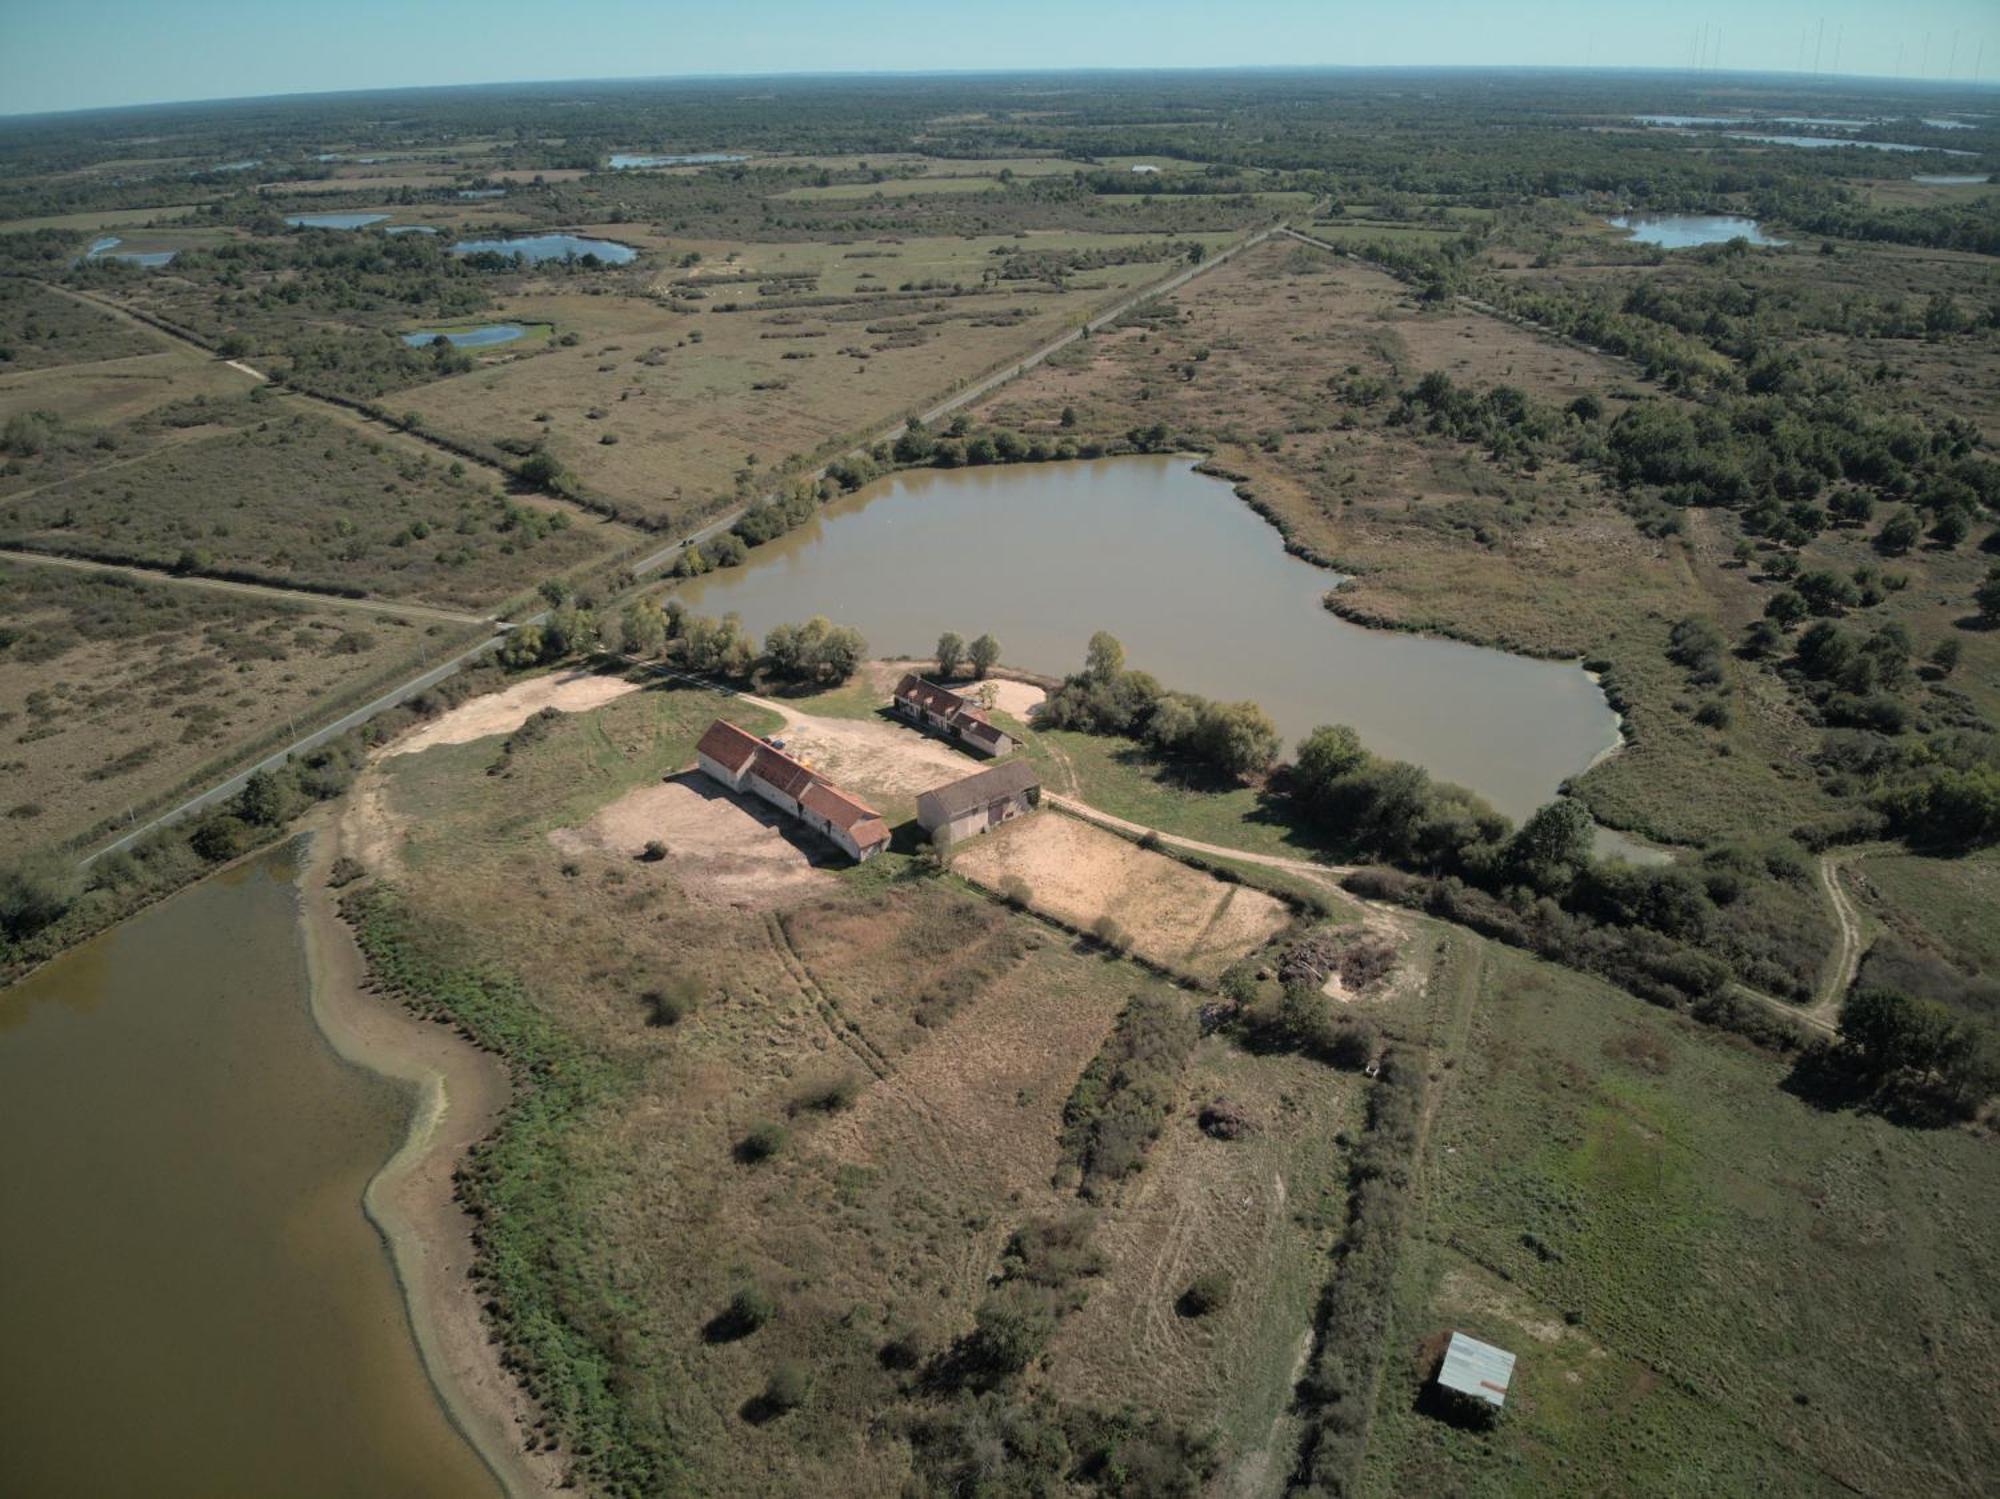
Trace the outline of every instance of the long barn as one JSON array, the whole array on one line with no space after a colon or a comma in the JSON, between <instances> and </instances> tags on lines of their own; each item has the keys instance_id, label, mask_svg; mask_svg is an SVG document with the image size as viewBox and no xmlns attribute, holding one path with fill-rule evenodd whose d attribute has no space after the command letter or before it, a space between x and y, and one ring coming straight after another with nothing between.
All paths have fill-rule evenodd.
<instances>
[{"instance_id":1,"label":"long barn","mask_svg":"<svg viewBox=\"0 0 2000 1499\"><path fill-rule=\"evenodd\" d=\"M857 862L864 862L888 846L891 834L876 810L841 790L809 768L763 740L726 721L715 720L697 743L697 762L702 771L734 792L751 792L832 841Z\"/></svg>"}]
</instances>

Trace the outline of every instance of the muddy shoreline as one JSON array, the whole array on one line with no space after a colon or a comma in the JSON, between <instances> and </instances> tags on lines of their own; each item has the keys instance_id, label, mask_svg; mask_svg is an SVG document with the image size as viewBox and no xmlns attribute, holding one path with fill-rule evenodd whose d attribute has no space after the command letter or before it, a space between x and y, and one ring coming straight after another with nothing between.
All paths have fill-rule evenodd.
<instances>
[{"instance_id":1,"label":"muddy shoreline","mask_svg":"<svg viewBox=\"0 0 2000 1499\"><path fill-rule=\"evenodd\" d=\"M384 1240L426 1374L452 1425L463 1435L510 1499L549 1493L561 1486L564 1465L559 1455L526 1452L521 1435L540 1418L535 1406L500 1362L500 1350L485 1324L470 1276L474 1255L471 1219L456 1200L452 1175L469 1146L489 1134L510 1101L511 1086L504 1064L444 1025L422 1020L370 989L366 963L326 878L347 837L342 818L329 815L308 819L311 842L299 879L300 915L314 1022L340 1057L408 1087L414 1095L409 1131L398 1150L370 1181L363 1195L363 1210Z\"/></svg>"}]
</instances>

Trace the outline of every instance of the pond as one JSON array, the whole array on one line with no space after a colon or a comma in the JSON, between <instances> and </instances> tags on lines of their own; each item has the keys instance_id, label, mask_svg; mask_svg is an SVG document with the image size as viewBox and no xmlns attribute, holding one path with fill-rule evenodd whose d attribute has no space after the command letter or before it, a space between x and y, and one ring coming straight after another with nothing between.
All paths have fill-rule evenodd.
<instances>
[{"instance_id":1,"label":"pond","mask_svg":"<svg viewBox=\"0 0 2000 1499\"><path fill-rule=\"evenodd\" d=\"M504 198L507 193L507 188L487 188L485 189L463 189L456 192L455 196L461 199L472 200Z\"/></svg>"},{"instance_id":2,"label":"pond","mask_svg":"<svg viewBox=\"0 0 2000 1499\"><path fill-rule=\"evenodd\" d=\"M1803 136L1783 134L1763 134L1743 132L1724 132L1729 139L1810 149L1835 149L1856 148L1898 153L1931 153L1936 155L1970 157L1976 152L1928 146L1819 136Z\"/></svg>"},{"instance_id":3,"label":"pond","mask_svg":"<svg viewBox=\"0 0 2000 1499\"><path fill-rule=\"evenodd\" d=\"M488 347L517 340L525 334L526 329L517 324L498 324L465 329L422 330L401 335L404 344L411 347L423 347L431 344L441 337L455 347L464 348Z\"/></svg>"},{"instance_id":4,"label":"pond","mask_svg":"<svg viewBox=\"0 0 2000 1499\"><path fill-rule=\"evenodd\" d=\"M748 160L747 155L724 153L704 153L653 155L614 153L609 156L609 169L614 170L631 170L669 166L719 164Z\"/></svg>"},{"instance_id":5,"label":"pond","mask_svg":"<svg viewBox=\"0 0 2000 1499\"><path fill-rule=\"evenodd\" d=\"M94 241L85 253L84 260L114 259L148 267L159 267L169 264L178 252L173 250L149 252L119 251L115 248L124 242L117 236L107 236Z\"/></svg>"},{"instance_id":6,"label":"pond","mask_svg":"<svg viewBox=\"0 0 2000 1499\"><path fill-rule=\"evenodd\" d=\"M46 1499L62 1496L280 1494L306 1499L411 1494L496 1498L498 1485L446 1416L423 1370L384 1244L361 1210L363 1186L401 1142L412 1102L398 1087L339 1060L311 1017L292 853L278 849L194 886L58 959L0 995L0 1328L7 1330L0 1389L8 1436L0 1456L0 1491Z\"/></svg>"},{"instance_id":7,"label":"pond","mask_svg":"<svg viewBox=\"0 0 2000 1499\"><path fill-rule=\"evenodd\" d=\"M1756 221L1736 216L1692 215L1618 215L1605 220L1611 226L1628 231L1633 242L1674 249L1728 242L1739 237L1759 246L1783 246L1790 242L1764 235Z\"/></svg>"},{"instance_id":8,"label":"pond","mask_svg":"<svg viewBox=\"0 0 2000 1499\"><path fill-rule=\"evenodd\" d=\"M386 220L391 216L386 213L352 212L328 212L287 216L284 223L293 227L332 230L353 230Z\"/></svg>"},{"instance_id":9,"label":"pond","mask_svg":"<svg viewBox=\"0 0 2000 1499\"><path fill-rule=\"evenodd\" d=\"M1574 664L1535 660L1442 639L1361 628L1326 611L1321 599L1339 577L1286 553L1275 530L1185 455L901 473L829 504L808 524L752 552L748 564L679 585L689 609L712 616L735 610L752 632L819 614L859 628L876 654L926 655L942 630L997 636L1011 665L1058 676L1080 667L1090 633L1107 629L1124 641L1129 661L1169 685L1218 698L1256 700L1292 743L1320 723L1350 723L1377 754L1418 762L1443 779L1469 786L1519 820L1618 742L1617 719L1593 680Z\"/></svg>"},{"instance_id":10,"label":"pond","mask_svg":"<svg viewBox=\"0 0 2000 1499\"><path fill-rule=\"evenodd\" d=\"M1950 187L1955 186L1984 185L1992 182L1992 174L1925 174L1915 175L1911 180L1921 185Z\"/></svg>"},{"instance_id":11,"label":"pond","mask_svg":"<svg viewBox=\"0 0 2000 1499\"><path fill-rule=\"evenodd\" d=\"M564 233L550 233L541 235L465 240L454 243L450 248L454 254L494 253L521 258L531 263L577 258L589 254L608 264L622 265L631 262L637 255L635 248L613 241L590 238Z\"/></svg>"},{"instance_id":12,"label":"pond","mask_svg":"<svg viewBox=\"0 0 2000 1499\"><path fill-rule=\"evenodd\" d=\"M426 225L393 225L385 228L382 232L387 235L420 234L435 235L441 232L437 227Z\"/></svg>"}]
</instances>

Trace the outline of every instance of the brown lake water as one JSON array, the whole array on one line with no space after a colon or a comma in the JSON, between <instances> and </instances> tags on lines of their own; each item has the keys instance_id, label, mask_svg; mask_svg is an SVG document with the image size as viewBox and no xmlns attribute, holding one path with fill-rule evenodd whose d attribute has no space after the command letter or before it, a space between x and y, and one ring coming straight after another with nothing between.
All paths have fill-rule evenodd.
<instances>
[{"instance_id":1,"label":"brown lake water","mask_svg":"<svg viewBox=\"0 0 2000 1499\"><path fill-rule=\"evenodd\" d=\"M816 614L859 628L876 654L926 655L944 629L997 636L1006 664L1055 675L1079 669L1090 633L1108 629L1125 643L1128 661L1172 687L1264 706L1291 744L1320 723L1352 724L1370 748L1476 790L1518 821L1618 741L1616 718L1596 684L1575 664L1535 660L1452 641L1355 626L1326 611L1321 599L1338 577L1286 553L1276 531L1185 455L899 473L828 505L810 523L752 552L748 564L679 585L691 610L717 616L734 610L754 633Z\"/></svg>"},{"instance_id":2,"label":"brown lake water","mask_svg":"<svg viewBox=\"0 0 2000 1499\"><path fill-rule=\"evenodd\" d=\"M310 1013L291 852L281 849L203 882L55 961L0 996L0 1482L0 1495L58 1496L284 1496L288 1499L497 1496L499 1485L446 1417L423 1371L385 1248L361 1210L363 1187L402 1141L411 1103L398 1087L340 1061L318 1033Z\"/></svg>"}]
</instances>

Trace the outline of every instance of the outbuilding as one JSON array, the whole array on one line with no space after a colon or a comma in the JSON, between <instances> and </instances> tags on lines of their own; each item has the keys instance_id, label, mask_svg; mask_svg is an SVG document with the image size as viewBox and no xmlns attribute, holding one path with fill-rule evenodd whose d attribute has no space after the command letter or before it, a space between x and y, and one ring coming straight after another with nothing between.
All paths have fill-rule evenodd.
<instances>
[{"instance_id":1,"label":"outbuilding","mask_svg":"<svg viewBox=\"0 0 2000 1499\"><path fill-rule=\"evenodd\" d=\"M981 833L1033 810L1039 805L1040 783L1028 761L1016 759L919 794L917 803L919 824L935 839L951 842Z\"/></svg>"},{"instance_id":2,"label":"outbuilding","mask_svg":"<svg viewBox=\"0 0 2000 1499\"><path fill-rule=\"evenodd\" d=\"M910 672L897 683L892 699L894 710L909 721L944 734L980 754L995 757L1006 754L1017 746L1013 737L993 724L983 709L965 697Z\"/></svg>"},{"instance_id":3,"label":"outbuilding","mask_svg":"<svg viewBox=\"0 0 2000 1499\"><path fill-rule=\"evenodd\" d=\"M1484 1403L1495 1408L1503 1407L1516 1359L1514 1354L1455 1331L1451 1335L1436 1378L1437 1386L1455 1396Z\"/></svg>"}]
</instances>

